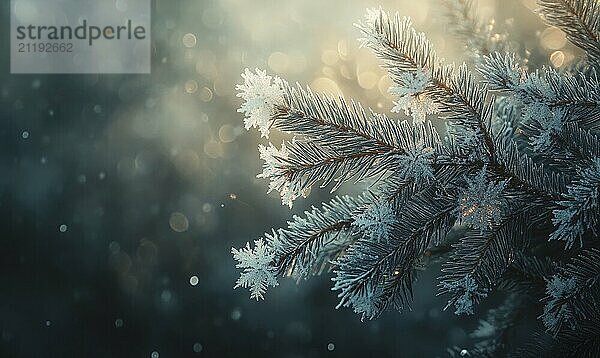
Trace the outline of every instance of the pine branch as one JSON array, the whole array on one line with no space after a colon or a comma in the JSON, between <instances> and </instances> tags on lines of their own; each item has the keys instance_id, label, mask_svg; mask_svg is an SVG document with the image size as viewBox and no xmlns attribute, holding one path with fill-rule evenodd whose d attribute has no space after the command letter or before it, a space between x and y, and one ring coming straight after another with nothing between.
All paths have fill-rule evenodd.
<instances>
[{"instance_id":1,"label":"pine branch","mask_svg":"<svg viewBox=\"0 0 600 358\"><path fill-rule=\"evenodd\" d=\"M390 305L399 309L412 300L412 284L414 273L423 252L430 244L434 244L443 238L453 225L454 201L449 198L437 197L435 188L431 187L414 193L397 211L399 215L398 220L404 224L394 226L387 240L375 241L368 237L359 240L349 248L346 254L338 259L335 264L334 290L339 290L340 301L337 307L352 306L363 313L370 312L365 317L373 318ZM376 307L369 310L363 309L366 300Z\"/></svg>"},{"instance_id":2,"label":"pine branch","mask_svg":"<svg viewBox=\"0 0 600 358\"><path fill-rule=\"evenodd\" d=\"M514 176L523 188L559 198L560 191L556 192L556 187L548 186L554 184L552 175L548 179L542 168L537 168L531 161L525 169L517 168L515 149L508 152L508 157L498 158L502 151L497 149L497 145L507 148L507 143L495 141L491 132L490 126L494 105L493 100L485 102L488 95L487 90L476 85L472 76L465 65L460 66L457 71L451 66L441 66L431 45L424 34L416 32L408 18L401 19L397 12L393 17L381 10L372 13L368 21L357 25L366 37L363 41L363 45L372 49L383 61L392 79L402 86L402 76L404 72L427 71L432 83L424 91L439 104L444 117L452 123L449 131L458 136L467 143L472 135L478 138L473 145L478 149L482 148L493 168L501 171L500 175Z\"/></svg>"},{"instance_id":3,"label":"pine branch","mask_svg":"<svg viewBox=\"0 0 600 358\"><path fill-rule=\"evenodd\" d=\"M352 180L356 182L372 178L380 181L392 174L404 173L404 180L428 181L430 177L428 169L435 159L435 153L441 141L437 132L430 122L415 126L405 122L399 122L373 112L368 113L359 105L352 101L349 106L344 99L336 100L328 96L316 95L309 89L305 90L299 86L291 87L283 83L283 97L273 106L269 127L299 136L292 141L284 143L280 150L273 146L260 148L262 157L265 161L263 173L258 176L270 180L270 190L278 190L281 194L283 203L291 206L294 199L305 195L311 187L318 183L324 188L334 181L332 192L345 182Z\"/></svg>"},{"instance_id":4,"label":"pine branch","mask_svg":"<svg viewBox=\"0 0 600 358\"><path fill-rule=\"evenodd\" d=\"M592 318L600 309L597 302L600 298L600 249L593 248L583 252L575 258L548 281L546 290L547 294L544 299L546 303L542 317L544 323L551 334L556 335L563 330L579 330L579 323Z\"/></svg>"},{"instance_id":5,"label":"pine branch","mask_svg":"<svg viewBox=\"0 0 600 358\"><path fill-rule=\"evenodd\" d=\"M514 262L509 267L503 276L499 285L499 289L510 292L517 292L525 296L540 296L544 293L546 285L546 280L556 271L553 262L547 257L538 257L529 252L520 251L516 253Z\"/></svg>"},{"instance_id":6,"label":"pine branch","mask_svg":"<svg viewBox=\"0 0 600 358\"><path fill-rule=\"evenodd\" d=\"M397 120L366 110L359 104L352 100L348 103L341 97L336 100L332 97L313 93L309 87L305 89L298 85L294 87L286 86L285 104L276 108L273 118L273 127L287 133L302 136L321 146L334 148L342 153L373 149L402 152L411 146L409 142L412 134L410 126L399 126ZM422 139L430 146L434 146L440 141L435 130L429 127L431 136Z\"/></svg>"},{"instance_id":7,"label":"pine branch","mask_svg":"<svg viewBox=\"0 0 600 358\"><path fill-rule=\"evenodd\" d=\"M399 86L403 85L405 73L417 73L423 70L431 81L422 93L426 96L430 96L440 107L444 118L458 126L465 125L471 131L467 132L480 138L488 152L493 152L493 144L488 132L487 122L489 122L493 105L486 103L487 91L476 84L465 65L460 66L457 71L453 65L441 65L429 41L424 34L416 31L413 27L409 18L401 18L397 12L393 17L384 11L378 10L371 13L366 21L356 25L366 37L362 39L362 45L371 49L383 62L392 80Z\"/></svg>"},{"instance_id":8,"label":"pine branch","mask_svg":"<svg viewBox=\"0 0 600 358\"><path fill-rule=\"evenodd\" d=\"M600 114L600 81L594 71L588 77L581 73L574 75L567 73L558 73L555 69L547 68L530 73L518 64L514 54L504 53L492 53L485 57L483 63L477 68L492 90L506 92L513 95L525 105L532 106L538 112L530 113L531 117L547 117L550 112L560 110L565 111L564 116L569 122L576 122L596 130L597 119Z\"/></svg>"},{"instance_id":9,"label":"pine branch","mask_svg":"<svg viewBox=\"0 0 600 358\"><path fill-rule=\"evenodd\" d=\"M597 0L538 0L539 12L547 23L552 26L556 26L567 34L567 38L575 45L583 50L587 53L589 61L596 64L600 63L600 9Z\"/></svg>"},{"instance_id":10,"label":"pine branch","mask_svg":"<svg viewBox=\"0 0 600 358\"><path fill-rule=\"evenodd\" d=\"M580 169L580 173L568 186L568 190L563 199L557 203L561 206L553 210L554 217L552 221L556 229L550 236L550 240L558 240L565 241L566 248L571 248L577 240L583 247L583 238L586 232L592 232L595 236L598 231L600 223L600 207L598 204L598 199L600 192L600 158L597 157L590 161L589 165Z\"/></svg>"},{"instance_id":11,"label":"pine branch","mask_svg":"<svg viewBox=\"0 0 600 358\"><path fill-rule=\"evenodd\" d=\"M274 248L275 255L274 259L275 265L280 273L289 276L304 278L310 275L320 274L329 267L330 262L346 249L355 239L352 230L352 224L354 220L354 212L362 205L373 199L366 195L362 195L357 198L353 198L348 196L336 197L329 202L324 204L319 208L312 207L311 211L305 211L303 216L294 216L292 220L287 223L287 228L278 229L271 244Z\"/></svg>"},{"instance_id":12,"label":"pine branch","mask_svg":"<svg viewBox=\"0 0 600 358\"><path fill-rule=\"evenodd\" d=\"M527 220L525 214L529 208L526 204L514 213L506 217L499 223L495 225L490 229L483 232L470 232L456 244L448 262L443 265L442 271L444 275L440 277L439 294L451 294L447 306L455 305L457 314L472 314L474 305L487 296L490 291L496 286L505 271L514 260L516 251L523 245L523 241L526 235L524 224Z\"/></svg>"},{"instance_id":13,"label":"pine branch","mask_svg":"<svg viewBox=\"0 0 600 358\"><path fill-rule=\"evenodd\" d=\"M545 199L550 207L554 206L553 201L562 199L562 195L566 190L566 180L562 174L546 171L543 165L535 163L531 157L524 153L519 152L517 143L512 138L507 136L500 132L495 140L498 155L497 159L497 163L491 165L492 168L499 176L511 179L511 186L533 194L538 198Z\"/></svg>"},{"instance_id":14,"label":"pine branch","mask_svg":"<svg viewBox=\"0 0 600 358\"><path fill-rule=\"evenodd\" d=\"M597 323L599 318L597 311L594 318L584 321L577 330L563 332L553 338L540 333L532 334L533 338L526 344L518 349L508 357L518 358L527 357L533 358L542 357L588 358L594 358L600 356L600 327Z\"/></svg>"}]
</instances>

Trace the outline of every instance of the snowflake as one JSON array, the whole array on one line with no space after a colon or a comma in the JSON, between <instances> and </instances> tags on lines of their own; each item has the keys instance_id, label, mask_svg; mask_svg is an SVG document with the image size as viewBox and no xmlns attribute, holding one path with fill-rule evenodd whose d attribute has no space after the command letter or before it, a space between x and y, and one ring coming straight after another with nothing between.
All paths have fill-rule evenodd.
<instances>
[{"instance_id":1,"label":"snowflake","mask_svg":"<svg viewBox=\"0 0 600 358\"><path fill-rule=\"evenodd\" d=\"M462 190L459 196L460 218L462 222L482 231L489 228L492 225L500 221L503 207L505 203L502 193L508 182L508 180L498 182L488 181L486 178L486 167L483 167L480 172L471 179L465 177L467 188Z\"/></svg>"},{"instance_id":2,"label":"snowflake","mask_svg":"<svg viewBox=\"0 0 600 358\"><path fill-rule=\"evenodd\" d=\"M278 285L276 277L277 273L277 268L272 265L274 257L274 254L262 239L253 241L255 245L253 249L250 247L250 243L247 243L245 248L238 250L233 247L231 251L235 260L239 262L236 265L237 268L243 269L233 289L240 287L249 288L251 294L250 297L257 299L264 299L263 295L269 286L274 287Z\"/></svg>"},{"instance_id":3,"label":"snowflake","mask_svg":"<svg viewBox=\"0 0 600 358\"><path fill-rule=\"evenodd\" d=\"M561 132L564 126L565 120L565 115L563 110L552 110L546 105L542 103L533 103L528 108L526 117L531 119L537 123L539 133L533 137L530 143L532 146L534 151L540 152L548 148L551 144L553 136Z\"/></svg>"},{"instance_id":4,"label":"snowflake","mask_svg":"<svg viewBox=\"0 0 600 358\"><path fill-rule=\"evenodd\" d=\"M365 25L369 26L370 27L374 27L376 23L377 19L378 21L383 12L383 8L381 6L377 8L371 8L366 9L365 19L364 20Z\"/></svg>"},{"instance_id":5,"label":"snowflake","mask_svg":"<svg viewBox=\"0 0 600 358\"><path fill-rule=\"evenodd\" d=\"M469 315L473 314L473 307L476 302L483 298L487 297L487 291L480 290L474 278L469 273L466 276L454 282L444 282L442 287L454 294L461 292L459 296L455 298L453 303L456 309L454 314L458 315L465 314ZM450 305L451 301L447 304Z\"/></svg>"},{"instance_id":6,"label":"snowflake","mask_svg":"<svg viewBox=\"0 0 600 358\"><path fill-rule=\"evenodd\" d=\"M573 290L576 286L576 282L575 278L569 278L567 279L555 274L547 283L546 292L553 298L560 298L564 297Z\"/></svg>"},{"instance_id":7,"label":"snowflake","mask_svg":"<svg viewBox=\"0 0 600 358\"><path fill-rule=\"evenodd\" d=\"M424 92L430 80L429 75L419 68L415 73L406 72L399 76L400 86L391 86L388 91L392 94L401 97L394 103L395 105L391 111L397 113L403 111L407 116L412 115L414 124L420 124L425 121L426 115L439 113L439 109L436 103L427 95Z\"/></svg>"},{"instance_id":8,"label":"snowflake","mask_svg":"<svg viewBox=\"0 0 600 358\"><path fill-rule=\"evenodd\" d=\"M560 201L559 203L563 208L553 210L553 224L558 228L550 235L550 240L562 240L566 241L566 246L571 247L575 240L579 239L580 241L586 229L596 230L598 220L596 214L598 206L600 179L600 158L594 158L588 167L582 170L580 178L576 180L568 186L567 200Z\"/></svg>"},{"instance_id":9,"label":"snowflake","mask_svg":"<svg viewBox=\"0 0 600 358\"><path fill-rule=\"evenodd\" d=\"M576 240L581 239L585 231L583 222L578 210L576 208L566 207L567 208L553 210L553 214L552 223L556 226L556 230L551 233L549 240L561 240L566 241L567 247L571 247Z\"/></svg>"},{"instance_id":10,"label":"snowflake","mask_svg":"<svg viewBox=\"0 0 600 358\"><path fill-rule=\"evenodd\" d=\"M353 225L357 226L361 232L365 233L369 237L376 241L385 240L390 237L392 227L396 222L396 216L390 204L384 202L380 202L372 205L355 219Z\"/></svg>"},{"instance_id":11,"label":"snowflake","mask_svg":"<svg viewBox=\"0 0 600 358\"><path fill-rule=\"evenodd\" d=\"M289 180L286 174L286 170L283 164L289 158L289 151L283 141L281 149L277 149L271 142L269 146L259 145L260 158L264 161L263 168L263 172L257 175L258 178L270 179L268 192L276 191L280 193L282 204L291 207L293 206L293 201L300 196L306 196L308 189L302 190L298 188L300 184Z\"/></svg>"},{"instance_id":12,"label":"snowflake","mask_svg":"<svg viewBox=\"0 0 600 358\"><path fill-rule=\"evenodd\" d=\"M382 7L377 8L368 8L363 19L353 25L362 30L364 37L358 38L359 45L362 49L362 47L367 47L371 43L377 40L378 35L376 31L372 31L376 26L378 21L384 14Z\"/></svg>"},{"instance_id":13,"label":"snowflake","mask_svg":"<svg viewBox=\"0 0 600 358\"><path fill-rule=\"evenodd\" d=\"M255 70L256 74L252 73L247 67L242 75L245 84L235 86L239 92L237 96L242 98L244 102L237 111L245 114L244 122L246 130L254 127L258 128L262 137L268 137L271 117L273 113L275 106L283 104L284 100L284 81L277 76L273 78L267 75L265 71L258 69Z\"/></svg>"},{"instance_id":14,"label":"snowflake","mask_svg":"<svg viewBox=\"0 0 600 358\"><path fill-rule=\"evenodd\" d=\"M413 178L417 183L428 182L434 177L433 170L431 164L433 163L434 155L434 149L429 146L425 146L423 142L420 142L406 150L404 154L400 155L399 159L400 165L399 172L403 178Z\"/></svg>"},{"instance_id":15,"label":"snowflake","mask_svg":"<svg viewBox=\"0 0 600 358\"><path fill-rule=\"evenodd\" d=\"M564 278L558 275L554 275L551 280L548 280L546 290L549 300L544 308L544 312L542 316L542 320L544 324L549 330L554 331L558 330L563 323L571 320L573 316L567 302L563 300L567 296L576 289L576 282L575 278Z\"/></svg>"}]
</instances>

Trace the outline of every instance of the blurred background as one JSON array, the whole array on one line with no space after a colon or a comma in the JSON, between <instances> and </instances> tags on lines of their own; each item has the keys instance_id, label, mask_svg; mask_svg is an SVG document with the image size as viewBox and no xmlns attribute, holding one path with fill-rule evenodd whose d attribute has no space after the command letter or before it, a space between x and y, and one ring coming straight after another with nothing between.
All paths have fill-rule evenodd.
<instances>
[{"instance_id":1,"label":"blurred background","mask_svg":"<svg viewBox=\"0 0 600 358\"><path fill-rule=\"evenodd\" d=\"M282 278L280 286L269 291L264 302L251 301L246 290L232 288L238 275L229 251L284 223L288 217L330 197L329 192L314 190L308 199L298 200L291 211L274 195L266 195L267 182L255 178L262 165L257 156L258 133L244 131L235 87L244 68L263 68L290 81L310 84L313 89L355 98L377 110L388 113L392 103L387 91L390 82L369 51L357 48L358 31L352 26L368 7L380 6L411 16L417 28L428 33L440 54L452 61L463 61L464 46L449 35L439 0L410 1L172 0L153 0L153 32L152 75L9 75L9 1L2 1L0 76L0 222L2 228L0 254L0 357L206 357L245 356L255 357L444 356L446 347L465 344L477 322L471 317L455 317L451 311L443 311L444 299L436 296L436 269L420 276L415 288L415 301L411 311L386 313L379 320L362 322L350 309L335 310L336 299L327 274L304 283ZM560 31L546 28L532 11L534 0L479 1L481 13L512 24L517 41L546 63L560 68L572 61L573 51ZM361 187L343 187L343 192L357 192Z\"/></svg>"}]
</instances>

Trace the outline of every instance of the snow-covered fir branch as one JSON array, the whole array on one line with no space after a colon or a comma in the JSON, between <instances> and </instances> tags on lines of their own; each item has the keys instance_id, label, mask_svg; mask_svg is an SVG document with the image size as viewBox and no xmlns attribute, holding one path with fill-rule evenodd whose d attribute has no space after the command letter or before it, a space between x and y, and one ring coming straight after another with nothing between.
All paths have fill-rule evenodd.
<instances>
[{"instance_id":1,"label":"snow-covered fir branch","mask_svg":"<svg viewBox=\"0 0 600 358\"><path fill-rule=\"evenodd\" d=\"M544 20L549 24L557 27L566 33L569 40L587 53L589 62L593 66L600 64L600 5L597 0L538 0L539 8L539 12Z\"/></svg>"},{"instance_id":2,"label":"snow-covered fir branch","mask_svg":"<svg viewBox=\"0 0 600 358\"><path fill-rule=\"evenodd\" d=\"M257 127L263 137L276 130L286 137L281 145L261 144L258 152L265 165L258 177L269 181L268 190L280 192L282 203L291 207L294 201L319 187L335 191L344 183L368 182L370 190L357 196L341 196L292 218L285 228L274 230L241 250L231 249L242 273L235 287L249 287L253 298L262 298L268 287L277 285L277 274L302 279L330 271L339 300L338 307L350 307L364 319L374 319L389 308L402 309L411 305L416 274L434 260L443 261L438 288L456 314L482 314L479 303L496 294L505 296L500 306L490 311L472 337L477 340L471 349L450 349L462 356L494 356L517 346L508 342L509 332L523 320L539 318L537 325L547 327L549 344L551 352L560 352L572 342L588 342L577 350L581 357L600 351L600 341L594 337L600 325L598 276L600 159L600 84L596 72L598 53L598 6L589 0L539 0L540 12L547 22L562 29L574 44L586 51L585 66L562 71L529 62L526 69L506 37L478 17L473 1L447 1L455 33L461 37L475 35L468 45L484 81L479 82L467 65L447 64L439 58L426 36L414 28L410 18L371 8L357 26L361 33L360 43L379 56L393 83L389 89L395 100L389 114L376 113L354 101L314 93L308 86L292 85L261 70L245 71L238 89L247 128ZM524 353L540 342L515 350Z\"/></svg>"}]
</instances>

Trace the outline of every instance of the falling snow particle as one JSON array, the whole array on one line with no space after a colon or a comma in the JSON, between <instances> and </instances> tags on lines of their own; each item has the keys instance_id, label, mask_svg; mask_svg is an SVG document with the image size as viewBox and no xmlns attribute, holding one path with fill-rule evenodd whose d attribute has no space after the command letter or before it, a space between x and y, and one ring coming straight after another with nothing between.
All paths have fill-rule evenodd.
<instances>
[{"instance_id":1,"label":"falling snow particle","mask_svg":"<svg viewBox=\"0 0 600 358\"><path fill-rule=\"evenodd\" d=\"M123 326L124 322L122 319L119 318L115 320L115 324L114 322L116 328L121 328Z\"/></svg>"},{"instance_id":2,"label":"falling snow particle","mask_svg":"<svg viewBox=\"0 0 600 358\"><path fill-rule=\"evenodd\" d=\"M27 131L23 131L22 134L22 138L24 139L28 139L29 137L29 132Z\"/></svg>"},{"instance_id":3,"label":"falling snow particle","mask_svg":"<svg viewBox=\"0 0 600 358\"><path fill-rule=\"evenodd\" d=\"M327 350L329 351L333 351L335 349L335 345L333 343L329 343L327 346Z\"/></svg>"},{"instance_id":4,"label":"falling snow particle","mask_svg":"<svg viewBox=\"0 0 600 358\"><path fill-rule=\"evenodd\" d=\"M190 285L195 286L199 283L199 280L197 276L195 275L194 275L190 277L189 281Z\"/></svg>"},{"instance_id":5,"label":"falling snow particle","mask_svg":"<svg viewBox=\"0 0 600 358\"><path fill-rule=\"evenodd\" d=\"M158 352L157 351L153 351L151 354L151 358L159 358L160 356Z\"/></svg>"},{"instance_id":6,"label":"falling snow particle","mask_svg":"<svg viewBox=\"0 0 600 358\"><path fill-rule=\"evenodd\" d=\"M60 224L59 231L62 233L66 232L68 228L67 225L63 224L61 226Z\"/></svg>"},{"instance_id":7,"label":"falling snow particle","mask_svg":"<svg viewBox=\"0 0 600 358\"><path fill-rule=\"evenodd\" d=\"M201 343L195 342L197 343L194 343L193 347L193 351L196 353L198 353L202 352L203 347Z\"/></svg>"}]
</instances>

